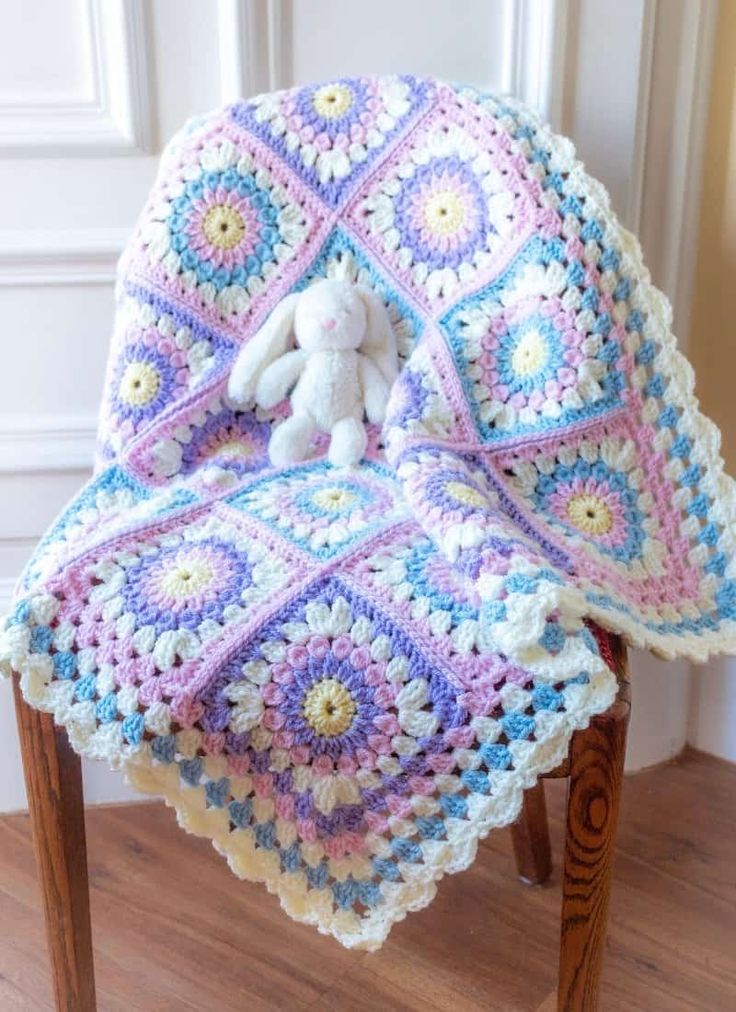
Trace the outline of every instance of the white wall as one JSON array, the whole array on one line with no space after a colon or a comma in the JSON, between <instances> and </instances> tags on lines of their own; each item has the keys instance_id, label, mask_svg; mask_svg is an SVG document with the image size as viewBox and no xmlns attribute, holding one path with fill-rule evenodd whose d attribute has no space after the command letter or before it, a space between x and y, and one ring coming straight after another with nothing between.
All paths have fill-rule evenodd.
<instances>
[{"instance_id":1,"label":"white wall","mask_svg":"<svg viewBox=\"0 0 736 1012\"><path fill-rule=\"evenodd\" d=\"M695 667L693 671L694 681L689 722L688 739L693 746L736 763L736 660L732 658L717 658L706 667Z\"/></svg>"},{"instance_id":2,"label":"white wall","mask_svg":"<svg viewBox=\"0 0 736 1012\"><path fill-rule=\"evenodd\" d=\"M5 337L0 396L0 609L32 544L84 478L91 457L96 412L111 324L114 263L153 177L160 145L187 117L243 94L340 73L403 70L430 73L514 93L534 104L575 139L584 158L610 189L615 205L630 226L641 232L655 275L671 293L687 282L687 212L701 154L689 120L681 115L671 136L661 138L654 112L671 101L674 72L680 111L690 111L699 77L707 73L707 54L685 40L707 22L713 0L617 0L423 0L370 0L368 19L364 0L242 0L39 0L4 10L0 43L0 301ZM635 714L629 762L636 767L674 754L684 743L688 719L689 675L683 666L664 669L651 659L635 659ZM0 738L5 744L0 772L0 811L24 804L8 685L0 686ZM684 226L680 244L642 212L664 189ZM93 802L124 797L118 780L98 767L86 767L88 799ZM722 747L709 731L711 716L703 709L695 727L700 748ZM652 727L646 716L661 685L669 706Z\"/></svg>"}]
</instances>

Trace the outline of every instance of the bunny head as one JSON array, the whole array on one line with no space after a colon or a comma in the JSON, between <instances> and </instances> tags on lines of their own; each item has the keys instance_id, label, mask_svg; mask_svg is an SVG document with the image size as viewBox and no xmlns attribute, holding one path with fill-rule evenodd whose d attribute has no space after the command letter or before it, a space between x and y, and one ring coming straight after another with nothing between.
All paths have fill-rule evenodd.
<instances>
[{"instance_id":1,"label":"bunny head","mask_svg":"<svg viewBox=\"0 0 736 1012\"><path fill-rule=\"evenodd\" d=\"M395 380L398 369L395 337L382 298L368 287L345 280L322 279L300 292L288 295L277 305L261 328L242 348L231 374L228 389L231 399L240 405L252 401L259 374L270 364L296 344L310 354L327 350L356 350L373 360L389 386Z\"/></svg>"},{"instance_id":2,"label":"bunny head","mask_svg":"<svg viewBox=\"0 0 736 1012\"><path fill-rule=\"evenodd\" d=\"M367 310L358 287L343 281L326 279L316 283L302 292L295 306L294 319L294 332L297 342L305 351L312 352L327 350L337 350L358 349L364 338L367 326Z\"/></svg>"}]
</instances>

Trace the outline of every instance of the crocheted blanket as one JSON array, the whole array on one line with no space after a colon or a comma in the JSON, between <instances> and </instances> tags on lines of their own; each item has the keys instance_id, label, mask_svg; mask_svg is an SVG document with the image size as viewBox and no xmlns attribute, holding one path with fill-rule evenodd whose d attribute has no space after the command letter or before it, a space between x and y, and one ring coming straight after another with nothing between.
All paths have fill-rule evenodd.
<instances>
[{"instance_id":1,"label":"crocheted blanket","mask_svg":"<svg viewBox=\"0 0 736 1012\"><path fill-rule=\"evenodd\" d=\"M237 875L266 883L291 915L352 946L378 947L394 922L429 902L442 875L468 867L481 836L516 819L524 790L564 757L571 733L611 704L617 684L587 623L591 621L659 654L697 659L736 647L735 497L718 455L718 432L697 412L691 369L675 349L667 301L651 286L635 240L618 226L602 187L586 175L571 146L513 102L408 76L352 79L260 96L191 122L166 150L156 185L121 262L116 323L102 415L97 473L42 540L22 580L0 646L3 671L19 673L25 698L64 725L76 750L122 768L136 788L165 797L186 829L210 838ZM238 350L283 296L325 276L356 279L380 292L391 316L403 363L383 433L373 432L366 461L351 472L330 468L318 438L311 461L285 470L272 469L265 453L270 432L289 409L236 411L226 398L227 375Z\"/></svg>"}]
</instances>

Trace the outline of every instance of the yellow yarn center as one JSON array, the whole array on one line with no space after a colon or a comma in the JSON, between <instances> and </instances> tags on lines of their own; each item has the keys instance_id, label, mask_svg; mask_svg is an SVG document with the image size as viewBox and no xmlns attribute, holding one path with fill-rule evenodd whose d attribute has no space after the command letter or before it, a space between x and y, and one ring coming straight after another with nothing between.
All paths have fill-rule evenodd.
<instances>
[{"instance_id":1,"label":"yellow yarn center","mask_svg":"<svg viewBox=\"0 0 736 1012\"><path fill-rule=\"evenodd\" d=\"M210 566L202 560L182 561L163 575L160 581L160 588L166 596L178 601L184 600L199 593L209 585L213 576L213 572Z\"/></svg>"},{"instance_id":2,"label":"yellow yarn center","mask_svg":"<svg viewBox=\"0 0 736 1012\"><path fill-rule=\"evenodd\" d=\"M337 119L345 115L350 109L353 103L353 97L350 89L343 85L337 84L331 84L318 89L315 93L313 99L313 105L318 115L326 119Z\"/></svg>"},{"instance_id":3,"label":"yellow yarn center","mask_svg":"<svg viewBox=\"0 0 736 1012\"><path fill-rule=\"evenodd\" d=\"M206 239L211 245L224 249L231 249L240 243L246 232L246 226L244 220L237 210L226 204L212 206L204 215L202 226Z\"/></svg>"},{"instance_id":4,"label":"yellow yarn center","mask_svg":"<svg viewBox=\"0 0 736 1012\"><path fill-rule=\"evenodd\" d=\"M328 737L338 736L346 732L351 725L357 709L355 701L348 689L339 680L332 678L325 678L315 683L305 695L303 706L304 717L317 734Z\"/></svg>"},{"instance_id":5,"label":"yellow yarn center","mask_svg":"<svg viewBox=\"0 0 736 1012\"><path fill-rule=\"evenodd\" d=\"M488 507L488 500L482 493L470 486L464 484L458 481L448 481L445 486L445 490L450 496L461 504L469 507L484 508Z\"/></svg>"},{"instance_id":6,"label":"yellow yarn center","mask_svg":"<svg viewBox=\"0 0 736 1012\"><path fill-rule=\"evenodd\" d=\"M135 361L128 364L123 374L120 385L119 394L122 400L132 406L141 407L149 403L155 398L160 386L160 376L156 369L147 362Z\"/></svg>"},{"instance_id":7,"label":"yellow yarn center","mask_svg":"<svg viewBox=\"0 0 736 1012\"><path fill-rule=\"evenodd\" d=\"M427 227L432 233L443 236L455 234L463 224L464 216L464 208L460 197L454 192L450 190L436 192L427 201L424 207L424 219Z\"/></svg>"},{"instance_id":8,"label":"yellow yarn center","mask_svg":"<svg viewBox=\"0 0 736 1012\"><path fill-rule=\"evenodd\" d=\"M592 494L584 493L571 498L566 507L567 514L571 522L579 529L589 534L596 535L602 535L608 533L613 525L613 517L610 509L604 500Z\"/></svg>"},{"instance_id":9,"label":"yellow yarn center","mask_svg":"<svg viewBox=\"0 0 736 1012\"><path fill-rule=\"evenodd\" d=\"M522 336L512 354L511 359L512 367L517 376L528 376L537 373L546 363L548 351L546 342L538 330L530 330Z\"/></svg>"},{"instance_id":10,"label":"yellow yarn center","mask_svg":"<svg viewBox=\"0 0 736 1012\"><path fill-rule=\"evenodd\" d=\"M356 501L356 497L354 493L347 489L335 488L328 488L317 491L313 497L313 502L320 508L332 512L340 512L349 507Z\"/></svg>"}]
</instances>

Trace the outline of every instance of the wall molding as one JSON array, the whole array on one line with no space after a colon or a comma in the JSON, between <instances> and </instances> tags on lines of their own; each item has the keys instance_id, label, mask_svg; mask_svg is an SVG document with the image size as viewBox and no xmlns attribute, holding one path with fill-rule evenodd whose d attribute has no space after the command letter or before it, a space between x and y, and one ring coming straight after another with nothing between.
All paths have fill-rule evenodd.
<instances>
[{"instance_id":1,"label":"wall molding","mask_svg":"<svg viewBox=\"0 0 736 1012\"><path fill-rule=\"evenodd\" d=\"M565 22L556 29L567 38L562 69L557 72L563 83L562 131L575 141L583 159L587 143L593 172L605 180L605 117L610 116L616 130L618 173L608 184L615 207L626 227L636 234L644 247L645 259L656 283L673 303L673 326L682 348L686 348L700 200L705 131L718 0L691 0L677 3L660 0L626 0L627 21L637 30L622 70L621 89L633 101L625 123L615 117L616 99L609 97L606 82L597 80L594 54L600 43L600 20L608 6L604 0L565 0ZM620 43L622 24L616 24ZM610 54L605 66L610 74ZM581 59L586 68L581 79ZM522 5L535 0L519 0Z\"/></svg>"},{"instance_id":2,"label":"wall molding","mask_svg":"<svg viewBox=\"0 0 736 1012\"><path fill-rule=\"evenodd\" d=\"M83 230L0 230L0 287L19 286L80 285L112 284L115 280L117 263L129 235L127 227Z\"/></svg>"},{"instance_id":3,"label":"wall molding","mask_svg":"<svg viewBox=\"0 0 736 1012\"><path fill-rule=\"evenodd\" d=\"M40 472L52 473L91 470L96 442L97 416L0 416L0 475Z\"/></svg>"},{"instance_id":4,"label":"wall molding","mask_svg":"<svg viewBox=\"0 0 736 1012\"><path fill-rule=\"evenodd\" d=\"M254 94L257 89L256 61L257 57L254 44L255 35L252 25L256 16L256 4L242 5L239 0L218 0L218 26L221 99L226 103Z\"/></svg>"},{"instance_id":5,"label":"wall molding","mask_svg":"<svg viewBox=\"0 0 736 1012\"><path fill-rule=\"evenodd\" d=\"M568 19L568 0L506 0L504 50L506 57L501 76L504 90L533 107L556 129L561 128L566 40Z\"/></svg>"},{"instance_id":6,"label":"wall molding","mask_svg":"<svg viewBox=\"0 0 736 1012\"><path fill-rule=\"evenodd\" d=\"M717 0L694 0L683 5L680 20L679 51L670 55L678 67L674 108L674 137L668 153L669 159L667 212L662 225L662 244L663 252L660 283L672 302L674 327L681 340L681 345L686 351L698 240L698 222L702 190L703 166L718 8ZM664 14L664 4L659 8Z\"/></svg>"},{"instance_id":7,"label":"wall molding","mask_svg":"<svg viewBox=\"0 0 736 1012\"><path fill-rule=\"evenodd\" d=\"M19 102L0 102L0 150L4 155L27 156L75 155L86 152L97 154L138 154L152 150L151 96L148 67L147 38L144 0L90 0L83 8L87 18L80 29L88 41L93 83L92 95L77 101Z\"/></svg>"},{"instance_id":8,"label":"wall molding","mask_svg":"<svg viewBox=\"0 0 736 1012\"><path fill-rule=\"evenodd\" d=\"M289 86L291 82L291 43L290 8L286 0L261 0L244 3L239 0L218 0L218 28L220 52L220 84L222 100L228 102L259 93ZM568 0L502 0L504 7L504 64L501 69L502 90L527 102L559 129L561 118Z\"/></svg>"},{"instance_id":9,"label":"wall molding","mask_svg":"<svg viewBox=\"0 0 736 1012\"><path fill-rule=\"evenodd\" d=\"M628 189L625 216L627 226L638 236L642 219L642 203L644 195L647 141L649 134L650 113L658 0L644 0L640 53L639 54L639 82L636 113L636 128L631 162L632 170Z\"/></svg>"},{"instance_id":10,"label":"wall molding","mask_svg":"<svg viewBox=\"0 0 736 1012\"><path fill-rule=\"evenodd\" d=\"M287 18L283 0L267 0L244 3L239 0L218 0L218 28L220 55L220 85L222 102L230 102L266 91L275 90L286 86L288 82L286 63L287 41Z\"/></svg>"}]
</instances>

